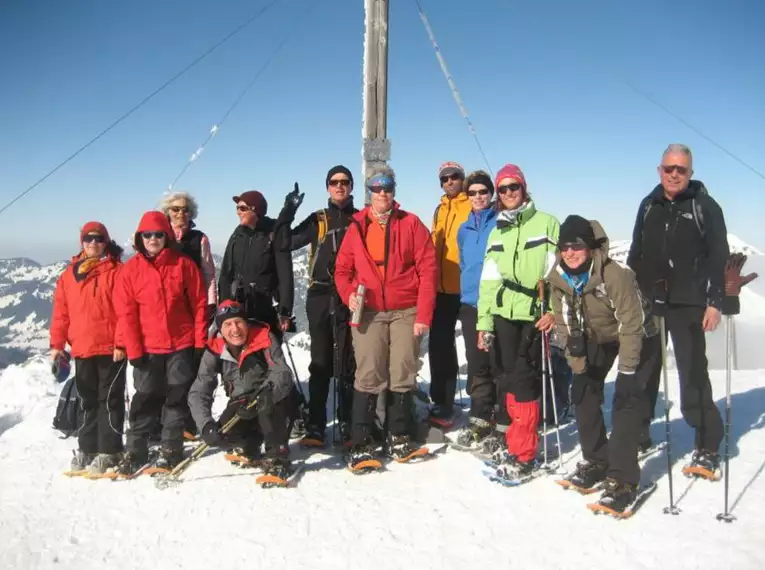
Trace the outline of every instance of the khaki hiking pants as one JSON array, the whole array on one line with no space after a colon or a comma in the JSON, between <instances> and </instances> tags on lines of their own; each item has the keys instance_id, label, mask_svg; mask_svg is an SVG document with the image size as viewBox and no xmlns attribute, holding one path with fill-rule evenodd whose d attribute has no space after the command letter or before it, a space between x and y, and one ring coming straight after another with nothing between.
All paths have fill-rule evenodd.
<instances>
[{"instance_id":1,"label":"khaki hiking pants","mask_svg":"<svg viewBox=\"0 0 765 570\"><path fill-rule=\"evenodd\" d=\"M357 391L374 394L379 394L389 388L393 392L408 392L416 387L416 374L419 368L419 351L421 338L414 336L413 330L416 314L416 307L411 309L378 312L366 311L359 326L352 328L353 343L356 362L356 370L354 387Z\"/></svg>"}]
</instances>

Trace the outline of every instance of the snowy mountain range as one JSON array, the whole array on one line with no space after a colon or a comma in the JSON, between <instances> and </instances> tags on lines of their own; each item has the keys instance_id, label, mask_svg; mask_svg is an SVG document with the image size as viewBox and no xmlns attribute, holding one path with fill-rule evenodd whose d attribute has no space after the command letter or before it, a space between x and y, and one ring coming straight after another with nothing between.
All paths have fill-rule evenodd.
<instances>
[{"instance_id":1,"label":"snowy mountain range","mask_svg":"<svg viewBox=\"0 0 765 570\"><path fill-rule=\"evenodd\" d=\"M0 369L10 364L23 362L33 355L46 351L48 347L48 330L52 307L52 299L57 278L66 266L66 261L43 266L30 259L15 258L0 260ZM307 250L292 253L295 278L295 302L294 311L299 331L307 331L307 321L305 311L305 302L307 287ZM728 238L732 250L765 259L761 251L746 243L730 233ZM630 241L613 241L611 245L611 256L620 261L626 261ZM292 343L302 348L308 348L307 334L298 334L292 337ZM221 256L214 255L216 267L220 267L222 260ZM744 270L753 271L749 267L755 260L751 259Z\"/></svg>"},{"instance_id":2,"label":"snowy mountain range","mask_svg":"<svg viewBox=\"0 0 765 570\"><path fill-rule=\"evenodd\" d=\"M12 259L0 259L0 369L26 361L32 355L47 351L49 346L49 326L52 309L53 296L57 279L69 263L62 261L43 266L33 260L25 258ZM307 285L307 252L304 250L293 254L293 266L295 277L295 312L298 330L306 330L305 301ZM222 256L214 255L216 268L221 266ZM300 339L296 339L296 344L302 344Z\"/></svg>"}]
</instances>

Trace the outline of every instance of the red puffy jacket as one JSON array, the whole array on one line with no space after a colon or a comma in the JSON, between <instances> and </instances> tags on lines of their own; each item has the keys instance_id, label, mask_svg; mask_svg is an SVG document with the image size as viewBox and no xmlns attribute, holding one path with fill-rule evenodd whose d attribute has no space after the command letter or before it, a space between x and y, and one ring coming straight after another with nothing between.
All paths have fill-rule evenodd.
<instances>
[{"instance_id":1,"label":"red puffy jacket","mask_svg":"<svg viewBox=\"0 0 765 570\"><path fill-rule=\"evenodd\" d=\"M175 238L166 217L160 212L149 212L142 217L135 240L140 244L140 231L165 231L169 244L153 259L140 252L125 263L118 277L115 300L119 324L128 358L132 360L141 357L146 353L167 354L191 347L205 348L207 337L205 313L207 299L203 279L200 271L192 259L174 248Z\"/></svg>"},{"instance_id":2,"label":"red puffy jacket","mask_svg":"<svg viewBox=\"0 0 765 570\"><path fill-rule=\"evenodd\" d=\"M365 238L370 222L368 207L355 214L351 220L337 256L335 270L335 283L341 299L347 303L351 293L355 292L357 285L362 282L366 287L365 308L374 311L402 310L417 306L416 322L430 326L434 309L438 276L435 253L429 230L417 216L400 209L396 202L386 227L385 240L385 278L381 278L374 261L366 248Z\"/></svg>"},{"instance_id":3,"label":"red puffy jacket","mask_svg":"<svg viewBox=\"0 0 765 570\"><path fill-rule=\"evenodd\" d=\"M54 349L63 350L68 342L71 347L72 357L85 358L102 355L112 355L115 346L121 346L121 339L117 338L117 317L113 302L113 296L116 279L122 264L112 257L105 258L92 268L82 280L78 282L75 276L75 264L82 259L79 255L72 258L72 262L65 270L57 281L54 297L50 333L50 346Z\"/></svg>"}]
</instances>

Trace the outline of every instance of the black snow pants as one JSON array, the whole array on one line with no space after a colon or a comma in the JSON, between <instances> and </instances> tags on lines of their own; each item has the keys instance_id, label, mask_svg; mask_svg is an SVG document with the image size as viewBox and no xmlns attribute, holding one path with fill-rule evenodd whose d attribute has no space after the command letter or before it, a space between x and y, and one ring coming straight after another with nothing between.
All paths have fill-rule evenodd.
<instances>
[{"instance_id":1,"label":"black snow pants","mask_svg":"<svg viewBox=\"0 0 765 570\"><path fill-rule=\"evenodd\" d=\"M134 379L135 393L130 407L127 446L131 452L146 453L149 438L161 413L161 445L169 452L181 453L183 445L183 433L186 420L190 414L187 399L189 389L194 379L194 348L190 348L167 354L147 354L140 366L134 368Z\"/></svg>"},{"instance_id":2,"label":"black snow pants","mask_svg":"<svg viewBox=\"0 0 765 570\"><path fill-rule=\"evenodd\" d=\"M705 334L702 327L702 322L705 309L701 307L669 305L665 317L665 327L668 333L667 338L672 340L679 378L681 410L684 419L695 431L695 449L717 453L724 434L724 429L720 413L714 401L708 371ZM654 414L661 378L660 342L655 349L660 353L653 359L654 365L650 372L646 387L650 407L644 420L641 438L644 442L649 439L649 426Z\"/></svg>"},{"instance_id":3,"label":"black snow pants","mask_svg":"<svg viewBox=\"0 0 765 570\"><path fill-rule=\"evenodd\" d=\"M618 344L601 345L598 352L599 356L597 365L589 365L586 374L574 374L571 392L583 456L585 460L605 466L607 476L623 483L638 485L640 478L640 470L637 457L642 421L647 412L648 404L644 387L655 363L656 348L660 346L660 339L658 335L644 339L640 362L634 375L618 374L615 388L611 418L612 428L610 440L607 436L605 424L601 407L604 401L604 381L618 354Z\"/></svg>"},{"instance_id":4,"label":"black snow pants","mask_svg":"<svg viewBox=\"0 0 765 570\"><path fill-rule=\"evenodd\" d=\"M353 398L353 386L355 371L355 362L349 322L351 312L340 300L338 295L332 290L317 292L309 290L306 300L306 310L311 340L311 362L309 366L309 424L306 429L324 432L327 421L326 406L330 388L331 378L336 377L338 382L337 407L336 413L339 421L350 423Z\"/></svg>"},{"instance_id":5,"label":"black snow pants","mask_svg":"<svg viewBox=\"0 0 765 570\"><path fill-rule=\"evenodd\" d=\"M75 358L76 367L75 382L80 397L83 414L83 422L78 434L78 442L80 450L90 454L95 453L114 454L123 451L122 439L125 413L125 390L127 361L113 362L112 354L85 358Z\"/></svg>"}]
</instances>

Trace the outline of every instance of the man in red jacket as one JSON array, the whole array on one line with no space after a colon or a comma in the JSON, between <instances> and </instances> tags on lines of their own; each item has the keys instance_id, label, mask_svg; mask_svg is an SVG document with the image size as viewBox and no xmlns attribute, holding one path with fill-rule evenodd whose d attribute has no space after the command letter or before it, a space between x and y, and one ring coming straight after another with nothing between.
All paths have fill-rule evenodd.
<instances>
[{"instance_id":1,"label":"man in red jacket","mask_svg":"<svg viewBox=\"0 0 765 570\"><path fill-rule=\"evenodd\" d=\"M388 166L374 171L366 184L371 193L371 205L353 216L336 261L335 280L338 293L352 311L356 311L362 301L356 293L359 284L365 285L363 313L359 325L352 329L353 341L357 364L354 386L352 445L348 466L352 469L372 458L375 450L371 435L374 428L377 395L387 390L387 421L390 440L387 444L392 455L400 460L409 459L416 450L411 437L413 398L419 364L418 356L420 340L430 327L436 295L437 270L434 249L429 230L417 216L401 209L395 201L395 175Z\"/></svg>"},{"instance_id":2,"label":"man in red jacket","mask_svg":"<svg viewBox=\"0 0 765 570\"><path fill-rule=\"evenodd\" d=\"M79 233L82 250L75 256L57 281L54 297L50 333L51 358L54 362L69 342L76 364L75 383L82 402L83 422L78 434L78 450L71 464L71 471L98 474L116 465L123 449L122 438L125 408L123 400L126 379L125 352L117 347L120 343L117 331L117 318L113 305L113 294L116 278L121 266L120 258L122 251L111 239L105 226L98 222L87 222Z\"/></svg>"},{"instance_id":3,"label":"man in red jacket","mask_svg":"<svg viewBox=\"0 0 765 570\"><path fill-rule=\"evenodd\" d=\"M183 459L183 424L189 412L186 395L194 379L193 367L195 351L203 352L206 342L206 293L201 272L193 261L178 250L173 232L167 219L161 212L151 211L143 215L133 244L138 253L124 265L117 283L116 307L127 356L134 368L135 394L130 407L126 454L118 469L122 474L131 474L148 462L148 439L161 409L162 440L156 467L171 468Z\"/></svg>"}]
</instances>

